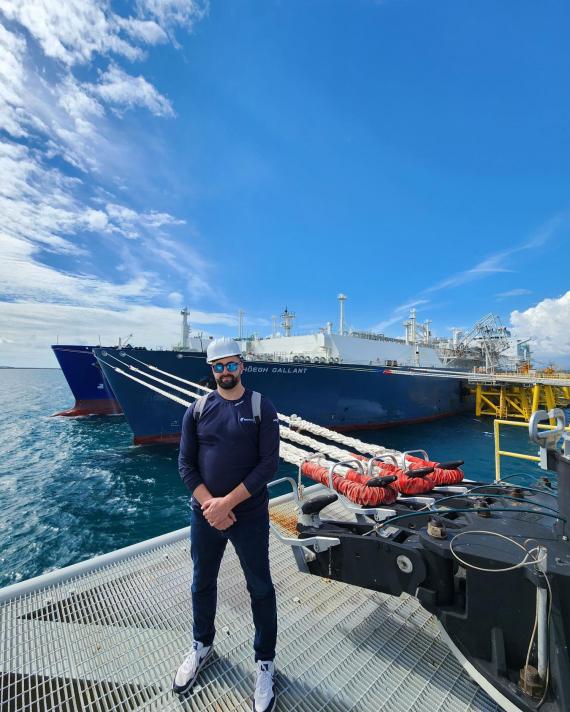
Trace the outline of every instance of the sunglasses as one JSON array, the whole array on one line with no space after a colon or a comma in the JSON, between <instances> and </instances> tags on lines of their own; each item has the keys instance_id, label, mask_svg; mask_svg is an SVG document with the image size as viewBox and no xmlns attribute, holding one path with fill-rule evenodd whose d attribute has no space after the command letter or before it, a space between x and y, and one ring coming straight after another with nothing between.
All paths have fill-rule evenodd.
<instances>
[{"instance_id":1,"label":"sunglasses","mask_svg":"<svg viewBox=\"0 0 570 712\"><path fill-rule=\"evenodd\" d=\"M213 364L212 367L215 373L223 373L226 368L229 373L233 373L237 371L239 366L239 362L232 361L225 364L219 363Z\"/></svg>"}]
</instances>

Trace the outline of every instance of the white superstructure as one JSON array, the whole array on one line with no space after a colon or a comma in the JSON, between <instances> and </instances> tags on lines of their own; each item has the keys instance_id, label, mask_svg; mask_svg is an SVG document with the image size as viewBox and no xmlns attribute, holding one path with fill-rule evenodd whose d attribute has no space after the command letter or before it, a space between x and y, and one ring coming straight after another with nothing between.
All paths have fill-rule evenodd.
<instances>
[{"instance_id":1,"label":"white superstructure","mask_svg":"<svg viewBox=\"0 0 570 712\"><path fill-rule=\"evenodd\" d=\"M431 331L431 321L418 322L415 309L411 308L409 318L404 323L404 338L395 338L378 333L346 329L345 312L346 295L342 293L338 294L339 307L339 328L336 334L331 321L317 332L301 335L294 333L293 325L297 314L286 308L280 316L283 333L276 333L276 316L272 317L272 335L265 337L255 335L244 337L244 312L240 309L238 317L238 338L244 357L249 360L266 360L287 362L336 363L363 365L375 365L388 367L445 368L459 369L464 371L481 370L492 373L496 370L515 370L517 361L531 360L527 345L524 351L495 315L486 315L467 331L454 329L452 338L434 337ZM182 320L182 342L174 350L205 351L211 337L193 333L188 323L188 309L181 310Z\"/></svg>"},{"instance_id":2,"label":"white superstructure","mask_svg":"<svg viewBox=\"0 0 570 712\"><path fill-rule=\"evenodd\" d=\"M245 357L253 359L265 358L269 360L288 361L308 360L316 363L325 362L391 366L402 365L432 367L440 367L444 365L434 346L421 344L408 344L403 340L386 337L357 335L350 333L342 335L324 332L306 335L282 336L245 340L242 343Z\"/></svg>"},{"instance_id":3,"label":"white superstructure","mask_svg":"<svg viewBox=\"0 0 570 712\"><path fill-rule=\"evenodd\" d=\"M483 369L489 373L495 370L515 368L509 357L513 350L513 342L508 331L495 315L487 315L467 332L454 331L453 337L448 340L432 336L430 319L418 324L415 308L411 308L409 317L404 323L405 333L404 338L395 338L376 333L345 329L345 306L346 296L341 292L338 296L340 310L338 333L334 333L331 322L318 332L304 335L293 335L293 322L296 315L287 309L281 316L284 333L276 334L274 325L273 336L262 338L255 336L240 339L245 359L263 359L289 362L338 363L369 365L439 368L451 368L465 370Z\"/></svg>"}]
</instances>

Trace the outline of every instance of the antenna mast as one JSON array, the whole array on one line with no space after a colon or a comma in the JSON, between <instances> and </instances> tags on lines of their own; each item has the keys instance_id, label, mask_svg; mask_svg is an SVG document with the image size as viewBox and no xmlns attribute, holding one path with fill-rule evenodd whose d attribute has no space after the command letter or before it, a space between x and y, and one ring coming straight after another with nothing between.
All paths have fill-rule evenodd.
<instances>
[{"instance_id":1,"label":"antenna mast","mask_svg":"<svg viewBox=\"0 0 570 712\"><path fill-rule=\"evenodd\" d=\"M348 297L344 293L340 293L337 298L339 302L340 311L339 324L339 335L344 335L345 331L344 310L344 303Z\"/></svg>"},{"instance_id":2,"label":"antenna mast","mask_svg":"<svg viewBox=\"0 0 570 712\"><path fill-rule=\"evenodd\" d=\"M189 344L189 336L191 329L188 323L188 319L189 311L187 307L184 307L180 313L182 317L181 345L181 350L188 350Z\"/></svg>"},{"instance_id":3,"label":"antenna mast","mask_svg":"<svg viewBox=\"0 0 570 712\"><path fill-rule=\"evenodd\" d=\"M297 314L288 311L287 306L284 311L281 315L282 322L281 324L284 329L285 335L287 337L291 335L292 323Z\"/></svg>"}]
</instances>

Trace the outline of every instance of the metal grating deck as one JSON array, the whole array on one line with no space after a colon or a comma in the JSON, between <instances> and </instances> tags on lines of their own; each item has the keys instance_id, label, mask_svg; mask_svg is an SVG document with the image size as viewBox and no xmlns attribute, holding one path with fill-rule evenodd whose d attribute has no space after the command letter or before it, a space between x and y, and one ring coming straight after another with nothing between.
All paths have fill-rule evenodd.
<instances>
[{"instance_id":1,"label":"metal grating deck","mask_svg":"<svg viewBox=\"0 0 570 712\"><path fill-rule=\"evenodd\" d=\"M237 558L229 546L222 566L219 585L216 653L203 670L193 692L182 699L170 691L172 676L191 641L190 556L186 529L171 534L0 592L0 711L11 712L164 710L225 712L250 709L253 683L252 627L249 600ZM499 710L495 703L468 678L441 639L434 619L412 598L387 596L299 573L290 548L272 538L270 552L279 608L279 627L277 669L278 709L282 712L364 712L424 710L454 712ZM293 514L290 505L271 508L286 525Z\"/></svg>"}]
</instances>

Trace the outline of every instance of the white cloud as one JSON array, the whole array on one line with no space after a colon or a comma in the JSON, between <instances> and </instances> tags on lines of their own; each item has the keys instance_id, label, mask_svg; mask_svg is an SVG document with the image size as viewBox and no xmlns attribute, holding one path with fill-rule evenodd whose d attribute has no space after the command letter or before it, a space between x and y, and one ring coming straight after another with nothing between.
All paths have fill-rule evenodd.
<instances>
[{"instance_id":1,"label":"white cloud","mask_svg":"<svg viewBox=\"0 0 570 712\"><path fill-rule=\"evenodd\" d=\"M552 360L566 365L570 364L570 290L560 297L544 299L533 307L523 311L513 311L510 316L511 325L514 334L521 339L530 338L533 355L539 360Z\"/></svg>"},{"instance_id":2,"label":"white cloud","mask_svg":"<svg viewBox=\"0 0 570 712\"><path fill-rule=\"evenodd\" d=\"M78 181L66 177L58 170L46 167L39 156L27 147L0 141L0 240L2 256L0 263L0 296L11 299L28 299L120 307L124 299L140 299L147 301L158 295L172 292L172 283L164 281L154 272L167 263L182 276L187 284L198 283L202 294L210 288L200 273L208 271L208 265L189 248L182 247L174 240L162 235L161 230L183 223L166 213L151 211L140 213L116 202L95 208L78 199L74 193ZM113 238L106 248L118 254L126 265L124 282L115 285L106 278L83 271L74 274L42 264L43 251L79 257L89 256L87 239L80 245L77 238L88 233ZM129 252L117 238L132 238L138 241L138 259L134 263ZM163 264L156 260L159 245Z\"/></svg>"},{"instance_id":3,"label":"white cloud","mask_svg":"<svg viewBox=\"0 0 570 712\"><path fill-rule=\"evenodd\" d=\"M75 182L56 170L45 168L32 150L21 145L0 141L0 233L7 237L17 238L25 242L35 242L51 250L71 254L80 254L83 250L61 235L85 228L83 210L73 198L72 193Z\"/></svg>"},{"instance_id":4,"label":"white cloud","mask_svg":"<svg viewBox=\"0 0 570 712\"><path fill-rule=\"evenodd\" d=\"M171 103L155 89L156 88L140 75L136 77L127 73L112 63L106 71L101 73L99 81L96 85L91 85L91 91L112 106L130 108L138 106L146 108L156 116L173 116L174 112Z\"/></svg>"},{"instance_id":5,"label":"white cloud","mask_svg":"<svg viewBox=\"0 0 570 712\"><path fill-rule=\"evenodd\" d=\"M56 93L58 98L58 104L67 114L73 123L75 130L79 133L83 133L90 132L93 127L93 121L98 118L104 116L104 110L101 104L86 91L88 85L79 83L69 73L57 87Z\"/></svg>"},{"instance_id":6,"label":"white cloud","mask_svg":"<svg viewBox=\"0 0 570 712\"><path fill-rule=\"evenodd\" d=\"M517 288L495 294L496 298L501 300L502 299L513 297L520 296L528 295L532 293L531 290L524 288Z\"/></svg>"},{"instance_id":7,"label":"white cloud","mask_svg":"<svg viewBox=\"0 0 570 712\"><path fill-rule=\"evenodd\" d=\"M0 0L0 124L8 138L0 138L0 300L2 354L9 348L10 363L33 365L49 362L49 344L58 332L68 340L90 341L108 325L107 340L128 332L140 332L140 342L170 344L179 337L179 310L154 307L152 301L181 305L192 287L191 302L211 290L206 274L211 267L192 249L179 244L173 231L185 222L152 206L152 196L137 194L138 201L151 207L141 211L126 204L130 177L141 172L141 147L129 139L124 111L142 109L160 118L175 115L169 101L144 77L140 66L133 72L119 63L144 59L148 46L174 41L173 32L180 27L188 29L203 15L205 4L188 0L157 0L133 4L130 17L116 13L111 0ZM235 324L235 316L193 312L195 323ZM89 76L96 78L86 82L84 68L98 58ZM102 272L95 266L103 261L109 266Z\"/></svg>"},{"instance_id":8,"label":"white cloud","mask_svg":"<svg viewBox=\"0 0 570 712\"><path fill-rule=\"evenodd\" d=\"M95 232L104 232L108 228L109 222L108 216L102 210L88 209L84 216L85 223L88 230Z\"/></svg>"},{"instance_id":9,"label":"white cloud","mask_svg":"<svg viewBox=\"0 0 570 712\"><path fill-rule=\"evenodd\" d=\"M397 314L399 315L392 316L382 321L377 323L370 327L370 331L378 333L384 333L386 329L397 324L402 323L403 318L401 314Z\"/></svg>"},{"instance_id":10,"label":"white cloud","mask_svg":"<svg viewBox=\"0 0 570 712\"><path fill-rule=\"evenodd\" d=\"M72 165L84 171L117 172L117 162L122 160L125 166L133 162L133 156L124 156L125 141L107 115L107 108L116 113L134 109L146 109L157 117L174 116L174 110L169 100L139 72L134 75L118 65L114 58L100 70L97 82L79 81L73 72L76 64L88 64L96 54L106 58L125 56L129 59L143 59L143 47L168 40L167 30L173 26L168 11L164 17L165 29L152 17L144 17L140 13L153 14L141 7L136 17L123 17L111 11L110 3L102 0L0 0L0 126L15 138L38 137L51 156L60 155ZM61 64L46 71L45 63L32 48L35 40L46 56L60 60ZM2 15L12 22L9 29L1 24ZM129 43L118 36L123 32L129 36ZM196 18L200 14L196 11L191 17Z\"/></svg>"},{"instance_id":11,"label":"white cloud","mask_svg":"<svg viewBox=\"0 0 570 712\"><path fill-rule=\"evenodd\" d=\"M189 30L195 21L199 20L205 12L203 3L192 0L144 0L137 3L137 14L133 17L125 17L113 11L110 3L102 0L14 0L0 0L0 11L10 21L19 23L37 41L45 55L68 66L89 63L96 54L106 56L111 54L121 56L131 61L143 59L145 51L136 42L152 45L166 41L167 32L179 25Z\"/></svg>"},{"instance_id":12,"label":"white cloud","mask_svg":"<svg viewBox=\"0 0 570 712\"><path fill-rule=\"evenodd\" d=\"M417 299L409 301L398 306L393 309L392 315L370 327L370 330L374 332L384 333L385 330L396 324L400 324L403 325L403 320L408 317L407 313L411 308L422 307L430 303L428 299L417 298Z\"/></svg>"},{"instance_id":13,"label":"white cloud","mask_svg":"<svg viewBox=\"0 0 570 712\"><path fill-rule=\"evenodd\" d=\"M20 23L37 40L46 56L60 61L68 65L89 62L95 53L104 54L113 53L121 55L131 60L140 59L143 55L141 50L120 37L121 28L116 15L110 11L106 4L95 0L22 0L0 0L0 10L8 20Z\"/></svg>"},{"instance_id":14,"label":"white cloud","mask_svg":"<svg viewBox=\"0 0 570 712\"><path fill-rule=\"evenodd\" d=\"M431 303L426 299L417 298L419 299L412 300L400 305L395 308L395 311L404 312L416 307L420 307L426 304Z\"/></svg>"},{"instance_id":15,"label":"white cloud","mask_svg":"<svg viewBox=\"0 0 570 712\"><path fill-rule=\"evenodd\" d=\"M152 20L142 20L130 17L131 18L117 18L117 24L122 28L133 38L146 44L151 45L162 43L168 40L167 34L159 24Z\"/></svg>"},{"instance_id":16,"label":"white cloud","mask_svg":"<svg viewBox=\"0 0 570 712\"><path fill-rule=\"evenodd\" d=\"M445 289L459 286L484 277L499 273L511 272L512 270L506 267L503 263L506 257L516 250L512 249L488 257L467 270L461 271L454 275L439 282L434 285L422 291L423 294L428 294Z\"/></svg>"},{"instance_id":17,"label":"white cloud","mask_svg":"<svg viewBox=\"0 0 570 712\"><path fill-rule=\"evenodd\" d=\"M0 126L13 136L20 137L26 134L22 124L25 102L23 91L25 70L22 62L26 52L26 41L10 32L0 24Z\"/></svg>"},{"instance_id":18,"label":"white cloud","mask_svg":"<svg viewBox=\"0 0 570 712\"><path fill-rule=\"evenodd\" d=\"M0 317L3 327L0 342L0 365L37 366L57 366L49 346L55 342L64 343L91 344L100 342L105 345L116 344L120 336L133 333L132 343L137 345L171 347L180 340L180 315L177 309L145 305L131 305L121 310L96 307L30 302L0 302ZM189 319L195 335L202 328L217 334L235 334L236 316L224 313L197 311L191 310Z\"/></svg>"},{"instance_id":19,"label":"white cloud","mask_svg":"<svg viewBox=\"0 0 570 712\"><path fill-rule=\"evenodd\" d=\"M196 0L137 0L137 7L141 15L153 17L165 28L173 28L177 26L181 26L191 28L195 22L203 18L208 9L208 2L200 2Z\"/></svg>"},{"instance_id":20,"label":"white cloud","mask_svg":"<svg viewBox=\"0 0 570 712\"><path fill-rule=\"evenodd\" d=\"M549 240L562 228L568 225L569 215L561 213L550 218L522 242L497 253L487 257L469 269L461 271L454 275L424 290L421 294L426 294L448 288L457 287L469 282L499 273L511 272L515 270L505 265L512 256L522 252L537 249L542 246Z\"/></svg>"},{"instance_id":21,"label":"white cloud","mask_svg":"<svg viewBox=\"0 0 570 712\"><path fill-rule=\"evenodd\" d=\"M528 237L520 243L484 258L468 269L458 270L455 274L428 287L419 292L418 296L399 306L394 308L391 315L384 320L370 328L375 331L382 331L402 321L403 312L412 307L428 304L429 300L425 298L433 293L458 287L471 282L495 275L514 271L510 265L510 258L520 253L540 248L558 232L570 223L570 215L565 213L559 213L543 223ZM530 294L530 290L522 289L514 289L495 294L496 298L500 300L506 298Z\"/></svg>"},{"instance_id":22,"label":"white cloud","mask_svg":"<svg viewBox=\"0 0 570 712\"><path fill-rule=\"evenodd\" d=\"M70 304L99 305L118 308L123 305L125 299L138 299L148 302L159 290L152 285L150 275L139 274L122 283L112 283L93 275L83 274L70 274L41 263L34 256L37 252L33 245L22 240L0 233L0 241L2 248L2 260L0 260L0 293L5 298L17 300L32 300L40 302L58 302ZM4 309L5 303L0 302L0 307Z\"/></svg>"},{"instance_id":23,"label":"white cloud","mask_svg":"<svg viewBox=\"0 0 570 712\"><path fill-rule=\"evenodd\" d=\"M105 109L101 102L90 93L89 87L78 82L71 73L65 71L50 82L33 64L28 46L22 37L10 32L0 24L0 125L14 139L34 139L34 143L49 157L59 155L72 165L86 171L100 167L106 157L112 157L118 150L121 155L120 144L113 128L105 119Z\"/></svg>"},{"instance_id":24,"label":"white cloud","mask_svg":"<svg viewBox=\"0 0 570 712\"><path fill-rule=\"evenodd\" d=\"M167 213L163 213L155 211L149 211L142 213L136 211L123 205L115 203L106 203L105 210L110 222L108 228L108 232L117 232L126 237L132 239L137 239L145 232L152 236L150 244L154 253L154 243L161 239L160 228L179 225L183 225L185 221L176 218Z\"/></svg>"},{"instance_id":25,"label":"white cloud","mask_svg":"<svg viewBox=\"0 0 570 712\"><path fill-rule=\"evenodd\" d=\"M168 294L168 299L173 306L181 306L183 301L183 295L179 292L174 291Z\"/></svg>"},{"instance_id":26,"label":"white cloud","mask_svg":"<svg viewBox=\"0 0 570 712\"><path fill-rule=\"evenodd\" d=\"M76 189L83 187L80 181L67 177L60 171L47 166L40 153L25 146L0 140L0 233L21 239L27 243L36 243L50 250L62 253L79 254L85 251L76 244L78 234L85 231L113 234L129 238L138 238L147 234L154 244L160 228L180 225L184 222L166 213L151 210L141 213L118 203L108 203L104 206L92 207L76 195Z\"/></svg>"},{"instance_id":27,"label":"white cloud","mask_svg":"<svg viewBox=\"0 0 570 712\"><path fill-rule=\"evenodd\" d=\"M0 285L4 298L86 302L86 298L99 303L93 287L101 286L100 303L109 304L114 298L142 298L171 292L178 284L164 284L155 272L158 267L156 250L166 247L170 256L178 250L179 258L170 262L188 285L197 280L205 290L208 284L192 272L208 268L192 251L182 250L168 230L185 222L165 212L151 209L141 212L123 204L102 182L108 177L122 179L121 173L133 169L132 153L141 151L108 118L105 106L141 107L163 116L173 112L169 102L142 76L133 77L114 63L100 74L101 84L80 83L69 68L46 72L24 37L21 27L11 32L0 23L0 122L13 139L25 139L27 144L0 139L0 234L4 264L1 270ZM70 64L88 59L93 52L114 52L115 23L146 42L163 41L166 36L155 18L138 18L136 22L112 14L109 3L86 0L79 11L77 3L56 3L49 0L10 3L0 0L0 15L25 27L46 53ZM124 273L120 285L93 273L86 260L103 240L110 262ZM55 269L46 264L47 252L78 258L76 267L69 261L66 269ZM71 177L54 163L55 156L80 169L80 177ZM138 240L136 253L125 246L124 238ZM170 29L174 20L169 14L167 2L163 20ZM158 13L160 3L152 11L141 7L138 12ZM152 290L144 275L152 273ZM83 25L94 25L88 32Z\"/></svg>"}]
</instances>

